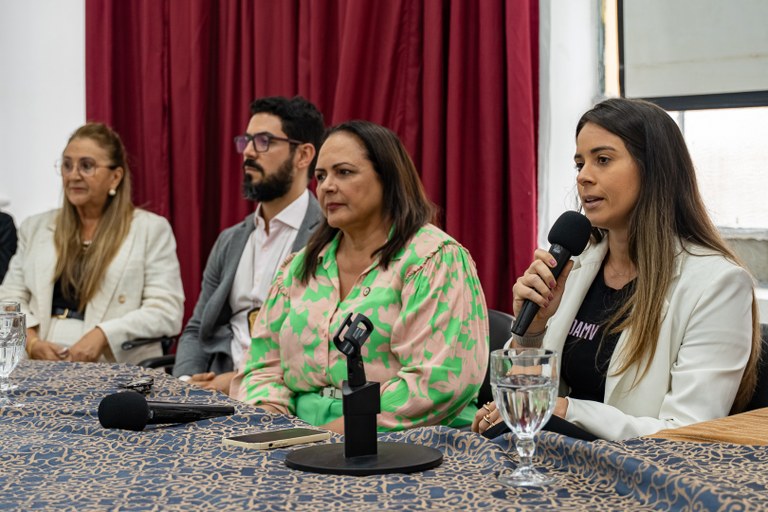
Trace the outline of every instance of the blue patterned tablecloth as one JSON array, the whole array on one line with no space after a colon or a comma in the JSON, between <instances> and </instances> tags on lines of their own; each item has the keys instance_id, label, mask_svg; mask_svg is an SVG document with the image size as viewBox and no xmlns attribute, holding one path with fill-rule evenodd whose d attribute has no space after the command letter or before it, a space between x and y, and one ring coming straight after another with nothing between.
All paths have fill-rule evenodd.
<instances>
[{"instance_id":1,"label":"blue patterned tablecloth","mask_svg":"<svg viewBox=\"0 0 768 512\"><path fill-rule=\"evenodd\" d=\"M647 439L619 443L579 441L548 432L539 436L537 464L560 479L556 485L542 489L508 489L495 481L498 470L516 465L505 453L513 446L509 436L491 442L478 435L444 427L425 428L379 436L381 440L419 443L442 450L445 460L439 468L420 473L357 477L314 474L287 469L283 461L292 448L264 451L222 446L222 437L253 431L287 427L301 422L290 417L265 414L252 407L231 401L228 397L191 387L158 371L123 365L31 362L23 362L11 378L21 386L12 395L27 404L22 408L0 408L0 510L182 510L294 510L331 511L406 510L768 510L768 454L764 448L721 444L706 445ZM96 413L99 401L125 383L147 373L156 379L151 400L208 404L236 404L237 412L232 416L173 426L149 426L142 432L102 429ZM334 436L331 442L342 442L342 436Z\"/></svg>"}]
</instances>

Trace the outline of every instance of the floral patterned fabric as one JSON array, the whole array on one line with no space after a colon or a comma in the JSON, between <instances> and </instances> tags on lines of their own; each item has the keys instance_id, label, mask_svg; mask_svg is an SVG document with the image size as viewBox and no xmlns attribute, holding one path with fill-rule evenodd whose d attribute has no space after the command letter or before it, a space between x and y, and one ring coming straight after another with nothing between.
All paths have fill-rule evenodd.
<instances>
[{"instance_id":1,"label":"floral patterned fabric","mask_svg":"<svg viewBox=\"0 0 768 512\"><path fill-rule=\"evenodd\" d=\"M331 338L349 313L363 314L373 322L374 329L362 350L367 379L381 384L381 412L377 421L381 430L400 430L422 425L449 424L475 399L486 372L488 357L488 325L486 304L473 261L465 248L435 226L426 225L406 244L385 270L376 261L362 273L345 299L341 299L336 253L341 237L341 233L321 252L316 275L303 285L298 278L305 252L301 252L284 264L257 319L250 357L235 384L240 399L254 405L269 404L315 425L325 424L342 416L342 400L338 398L320 395L318 391L329 386L340 389L347 376L346 359L335 347ZM476 408L472 405L455 425L468 425Z\"/></svg>"}]
</instances>

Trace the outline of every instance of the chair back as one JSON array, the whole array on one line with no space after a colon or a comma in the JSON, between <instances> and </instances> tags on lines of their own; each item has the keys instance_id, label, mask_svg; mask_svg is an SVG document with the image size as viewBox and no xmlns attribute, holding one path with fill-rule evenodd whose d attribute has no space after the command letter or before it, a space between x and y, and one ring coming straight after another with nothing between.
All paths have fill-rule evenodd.
<instances>
[{"instance_id":1,"label":"chair back","mask_svg":"<svg viewBox=\"0 0 768 512\"><path fill-rule=\"evenodd\" d=\"M511 328L514 321L514 317L507 313L498 310L488 309L489 323L489 353L495 350L503 348L511 335ZM478 393L478 404L481 405L493 400L493 397L490 382L490 368L487 368L485 378Z\"/></svg>"},{"instance_id":2,"label":"chair back","mask_svg":"<svg viewBox=\"0 0 768 512\"><path fill-rule=\"evenodd\" d=\"M744 411L748 411L761 408L768 407L768 324L761 324L761 348L762 346L761 357L758 366L758 378L756 387L752 398Z\"/></svg>"},{"instance_id":3,"label":"chair back","mask_svg":"<svg viewBox=\"0 0 768 512\"><path fill-rule=\"evenodd\" d=\"M160 343L163 355L143 360L137 363L138 366L149 368L162 368L166 373L171 374L175 361L175 351L176 337L161 336L157 338L137 339L124 342L121 346L123 350L130 350L139 346L156 343Z\"/></svg>"}]
</instances>

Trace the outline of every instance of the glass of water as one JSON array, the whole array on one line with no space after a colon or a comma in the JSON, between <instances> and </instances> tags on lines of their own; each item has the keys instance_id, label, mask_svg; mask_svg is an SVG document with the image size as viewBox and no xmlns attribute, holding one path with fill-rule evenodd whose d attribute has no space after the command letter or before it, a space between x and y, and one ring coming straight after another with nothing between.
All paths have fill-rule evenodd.
<instances>
[{"instance_id":1,"label":"glass of water","mask_svg":"<svg viewBox=\"0 0 768 512\"><path fill-rule=\"evenodd\" d=\"M555 406L559 379L558 352L542 349L503 349L492 352L490 362L490 377L494 399L502 417L514 435L519 459L518 467L513 471L502 471L498 478L502 483L512 486L542 486L552 483L555 479L538 471L533 465L533 458L535 451L535 436L551 416Z\"/></svg>"},{"instance_id":2,"label":"glass of water","mask_svg":"<svg viewBox=\"0 0 768 512\"><path fill-rule=\"evenodd\" d=\"M0 398L0 406L5 407L14 407L22 405L13 401L7 392L17 387L11 385L9 381L9 376L19 362L25 350L26 335L25 316L23 313L15 312L8 312L0 311L0 390L3 394Z\"/></svg>"}]
</instances>

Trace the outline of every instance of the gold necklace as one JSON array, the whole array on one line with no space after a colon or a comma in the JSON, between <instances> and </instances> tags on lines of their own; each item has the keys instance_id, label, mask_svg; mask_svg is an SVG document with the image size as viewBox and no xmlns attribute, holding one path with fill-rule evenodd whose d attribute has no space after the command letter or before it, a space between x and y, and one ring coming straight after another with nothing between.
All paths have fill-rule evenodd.
<instances>
[{"instance_id":1,"label":"gold necklace","mask_svg":"<svg viewBox=\"0 0 768 512\"><path fill-rule=\"evenodd\" d=\"M620 277L625 278L630 276L634 274L635 272L631 269L627 271L623 272L621 272L617 271L615 267L611 265L610 258L606 263L606 265L612 273L614 277Z\"/></svg>"}]
</instances>

